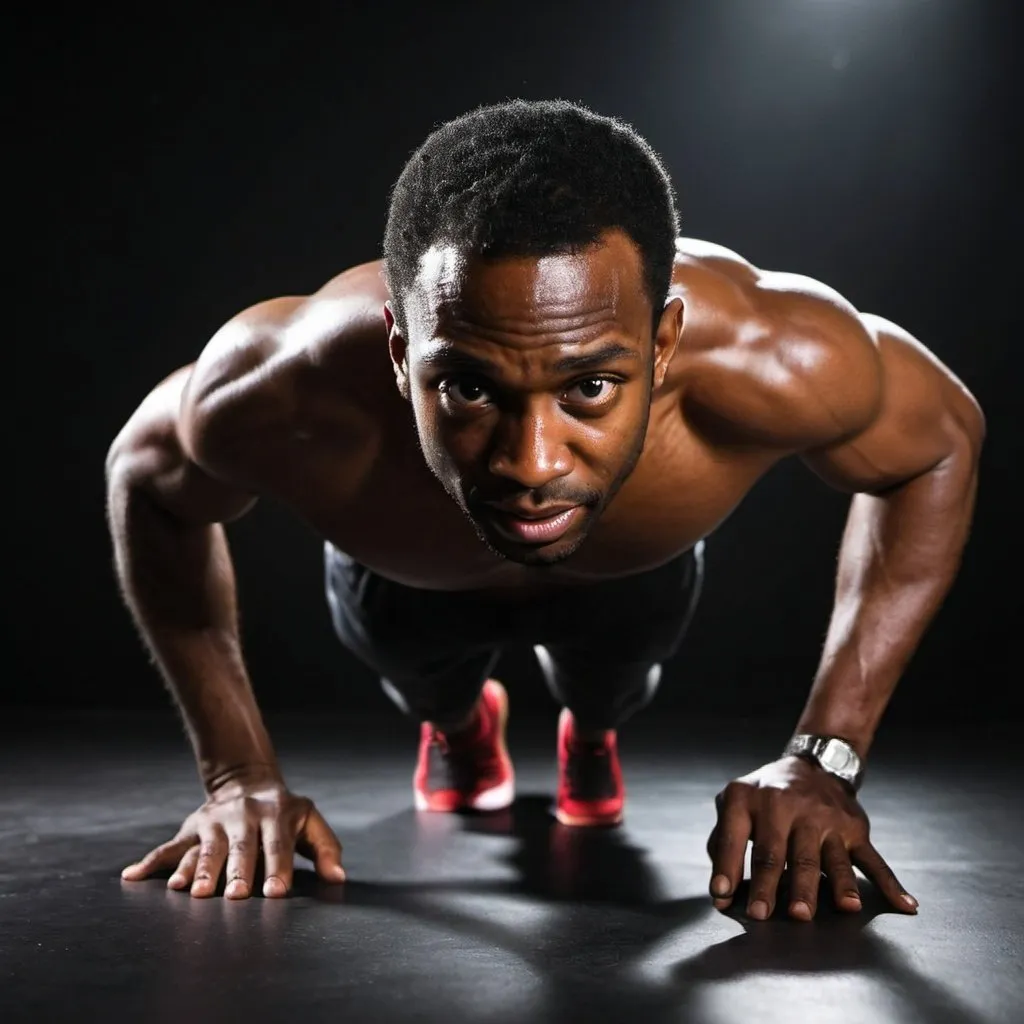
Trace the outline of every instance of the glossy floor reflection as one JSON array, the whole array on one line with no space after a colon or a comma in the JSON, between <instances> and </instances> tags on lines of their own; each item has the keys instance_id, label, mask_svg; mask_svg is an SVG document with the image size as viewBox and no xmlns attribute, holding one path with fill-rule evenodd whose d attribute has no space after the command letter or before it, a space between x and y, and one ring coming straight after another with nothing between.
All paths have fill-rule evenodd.
<instances>
[{"instance_id":1,"label":"glossy floor reflection","mask_svg":"<svg viewBox=\"0 0 1024 1024\"><path fill-rule=\"evenodd\" d=\"M908 736L890 728L878 743L863 796L878 847L922 906L917 918L890 913L865 883L865 913L841 918L824 902L817 921L808 925L780 919L762 923L713 910L706 895L709 868L703 846L713 821L713 795L726 781L769 759L786 728L698 723L670 731L658 719L638 720L622 738L630 797L626 827L603 833L565 829L551 818L554 721L513 723L511 743L521 794L511 811L488 817L419 816L409 807L413 732L400 720L279 722L274 729L292 787L314 798L342 839L350 881L343 887L325 887L303 870L288 901L198 901L167 890L162 882L121 883L119 868L173 833L199 799L194 771L172 714L155 718L11 719L0 728L0 1021L155 1021L291 1021L680 1022L1019 1022L1024 998L1024 823L1019 788L1023 758L1010 729Z\"/></svg>"}]
</instances>

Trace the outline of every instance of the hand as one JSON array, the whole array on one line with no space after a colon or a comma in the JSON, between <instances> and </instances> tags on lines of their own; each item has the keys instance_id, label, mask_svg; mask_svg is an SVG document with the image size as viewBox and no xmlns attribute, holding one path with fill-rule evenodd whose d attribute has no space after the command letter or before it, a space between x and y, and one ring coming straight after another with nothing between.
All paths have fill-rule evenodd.
<instances>
[{"instance_id":1,"label":"hand","mask_svg":"<svg viewBox=\"0 0 1024 1024\"><path fill-rule=\"evenodd\" d=\"M121 878L130 881L142 880L158 872L173 869L167 887L178 890L190 889L192 897L208 897L214 895L222 873L226 880L225 896L231 900L250 897L258 858L262 852L265 870L262 891L265 897L286 897L292 885L294 854L296 850L313 861L318 877L327 882L344 882L345 873L341 863L341 844L310 800L290 793L279 778L254 782L230 782L211 794L205 803L187 818L174 838L150 851L142 860L123 869Z\"/></svg>"},{"instance_id":2,"label":"hand","mask_svg":"<svg viewBox=\"0 0 1024 1024\"><path fill-rule=\"evenodd\" d=\"M710 891L717 909L728 908L742 878L747 842L753 840L752 867L747 913L752 918L766 920L775 910L777 888L787 860L791 878L788 912L792 918L808 921L815 917L821 872L827 874L838 909L852 913L862 908L853 865L869 877L896 909L914 914L918 906L870 842L867 815L844 783L804 758L789 755L731 782L716 798L718 819L706 845L713 865Z\"/></svg>"}]
</instances>

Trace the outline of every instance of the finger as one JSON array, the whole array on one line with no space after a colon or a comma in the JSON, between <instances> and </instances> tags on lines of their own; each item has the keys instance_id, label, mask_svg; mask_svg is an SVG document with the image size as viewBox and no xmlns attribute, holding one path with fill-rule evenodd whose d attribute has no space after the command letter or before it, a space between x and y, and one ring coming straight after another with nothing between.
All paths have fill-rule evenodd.
<instances>
[{"instance_id":1,"label":"finger","mask_svg":"<svg viewBox=\"0 0 1024 1024\"><path fill-rule=\"evenodd\" d=\"M159 871L170 869L178 862L188 848L196 842L196 837L192 835L178 837L155 848L151 851L140 861L125 867L121 873L122 880L135 881L144 879Z\"/></svg>"},{"instance_id":2,"label":"finger","mask_svg":"<svg viewBox=\"0 0 1024 1024\"><path fill-rule=\"evenodd\" d=\"M789 915L797 920L809 921L815 916L821 877L821 835L815 827L803 826L794 829L790 839L788 862L790 877Z\"/></svg>"},{"instance_id":3,"label":"finger","mask_svg":"<svg viewBox=\"0 0 1024 1024\"><path fill-rule=\"evenodd\" d=\"M840 910L848 912L856 912L863 908L856 878L846 846L838 836L827 836L822 847L823 870L828 877L836 906Z\"/></svg>"},{"instance_id":4,"label":"finger","mask_svg":"<svg viewBox=\"0 0 1024 1024\"><path fill-rule=\"evenodd\" d=\"M906 913L917 913L918 901L905 890L886 862L869 842L865 842L863 845L851 850L852 861L882 892L891 905Z\"/></svg>"},{"instance_id":5,"label":"finger","mask_svg":"<svg viewBox=\"0 0 1024 1024\"><path fill-rule=\"evenodd\" d=\"M225 897L229 899L244 899L251 895L259 847L259 837L257 827L253 824L229 835L229 845L225 876L226 882Z\"/></svg>"},{"instance_id":6,"label":"finger","mask_svg":"<svg viewBox=\"0 0 1024 1024\"><path fill-rule=\"evenodd\" d=\"M299 834L297 845L301 852L313 862L318 876L325 881L338 883L346 881L346 874L341 862L342 847L337 838L318 810L313 808L306 817Z\"/></svg>"},{"instance_id":7,"label":"finger","mask_svg":"<svg viewBox=\"0 0 1024 1024\"><path fill-rule=\"evenodd\" d=\"M226 835L219 825L211 825L203 828L200 834L200 852L193 882L190 891L192 896L201 898L213 896L227 857L228 843Z\"/></svg>"},{"instance_id":8,"label":"finger","mask_svg":"<svg viewBox=\"0 0 1024 1024\"><path fill-rule=\"evenodd\" d=\"M286 896L291 889L293 876L294 845L285 840L279 821L273 818L265 818L261 823L261 841L264 855L265 875L262 894L266 897L277 898Z\"/></svg>"},{"instance_id":9,"label":"finger","mask_svg":"<svg viewBox=\"0 0 1024 1024\"><path fill-rule=\"evenodd\" d=\"M184 855L168 880L167 884L169 888L179 890L190 887L193 881L200 854L200 845L196 842Z\"/></svg>"},{"instance_id":10,"label":"finger","mask_svg":"<svg viewBox=\"0 0 1024 1024\"><path fill-rule=\"evenodd\" d=\"M706 844L706 849L709 859L713 859L714 857L717 846L719 834L719 827L717 822L710 834Z\"/></svg>"},{"instance_id":11,"label":"finger","mask_svg":"<svg viewBox=\"0 0 1024 1024\"><path fill-rule=\"evenodd\" d=\"M733 894L742 880L747 844L749 840L752 822L746 806L740 799L727 799L720 805L718 822L713 833L715 837L714 847L711 853L712 871L710 889L716 908L724 909L731 905Z\"/></svg>"},{"instance_id":12,"label":"finger","mask_svg":"<svg viewBox=\"0 0 1024 1024\"><path fill-rule=\"evenodd\" d=\"M786 857L786 835L767 825L755 826L754 840L751 858L751 882L746 914L757 920L767 920L774 910L778 884L782 874Z\"/></svg>"}]
</instances>

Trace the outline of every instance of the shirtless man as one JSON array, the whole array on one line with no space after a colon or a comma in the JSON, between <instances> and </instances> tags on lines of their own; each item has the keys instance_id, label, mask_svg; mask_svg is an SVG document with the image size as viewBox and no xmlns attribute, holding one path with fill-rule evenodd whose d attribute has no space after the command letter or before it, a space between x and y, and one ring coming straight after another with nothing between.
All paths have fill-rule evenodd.
<instances>
[{"instance_id":1,"label":"shirtless man","mask_svg":"<svg viewBox=\"0 0 1024 1024\"><path fill-rule=\"evenodd\" d=\"M663 661L681 640L703 578L702 543L770 467L795 454L828 483L853 495L840 555L834 613L808 701L779 759L727 784L717 798L718 821L708 841L713 904L727 908L743 876L746 844L754 843L747 914L760 920L774 913L782 868L791 869L789 916L811 920L823 871L841 912L860 909L855 866L902 912L917 908L870 841L868 820L856 797L863 763L893 688L955 576L971 517L984 421L977 403L954 375L901 327L858 311L832 289L802 276L764 271L720 246L681 238L670 181L653 151L629 127L566 102L512 102L475 111L436 130L407 163L392 195L382 261L351 268L313 295L264 301L234 317L190 364L156 385L113 442L107 464L109 516L119 578L127 604L184 716L208 797L174 837L122 872L128 881L170 871L169 886L199 896L248 897L262 857L266 897L288 894L297 849L327 882L344 881L338 841L311 801L288 791L262 722L240 650L234 577L224 529L264 495L285 503L325 538L327 593L338 636L380 674L391 698L423 724L413 794L420 810L500 809L513 799L513 769L504 742L508 695L489 675L503 643L530 641L559 703L557 818L567 826L615 825L624 807L615 728L652 697Z\"/></svg>"}]
</instances>

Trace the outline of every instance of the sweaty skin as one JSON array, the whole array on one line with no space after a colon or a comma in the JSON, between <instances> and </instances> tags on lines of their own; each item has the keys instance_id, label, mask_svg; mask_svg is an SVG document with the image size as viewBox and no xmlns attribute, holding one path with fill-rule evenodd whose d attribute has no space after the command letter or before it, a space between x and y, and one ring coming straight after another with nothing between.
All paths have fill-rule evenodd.
<instances>
[{"instance_id":1,"label":"sweaty skin","mask_svg":"<svg viewBox=\"0 0 1024 1024\"><path fill-rule=\"evenodd\" d=\"M829 484L854 495L841 553L834 612L820 668L796 730L843 736L865 756L893 687L955 575L972 512L983 420L976 402L952 373L901 327L857 310L830 288L802 276L764 271L718 245L680 238L668 304L653 312L643 289L639 254L625 234L610 231L599 244L574 255L468 261L444 246L428 252L406 303L405 331L397 324L379 262L349 269L312 296L277 298L243 311L216 334L196 360L157 385L118 435L108 457L109 509L118 569L126 600L183 710L210 799L173 840L124 872L131 879L179 864L171 885L209 896L226 865L229 895L248 896L260 837L277 828L264 893L283 896L290 884L292 846L312 855L323 878L342 879L338 842L310 803L287 793L250 687L239 649L233 571L222 527L264 495L288 505L325 538L381 575L420 588L479 591L489 599L514 602L551 591L655 568L688 549L719 526L768 468L795 454ZM814 917L821 870L828 872L839 909L858 910L855 864L903 911L915 907L868 840L867 818L838 781L800 758L784 758L729 784L718 797L719 821L709 841L716 906L727 907L741 878L747 841L755 842L749 914L769 916L786 859L793 870L791 917ZM569 526L548 542L527 520L567 508Z\"/></svg>"}]
</instances>

